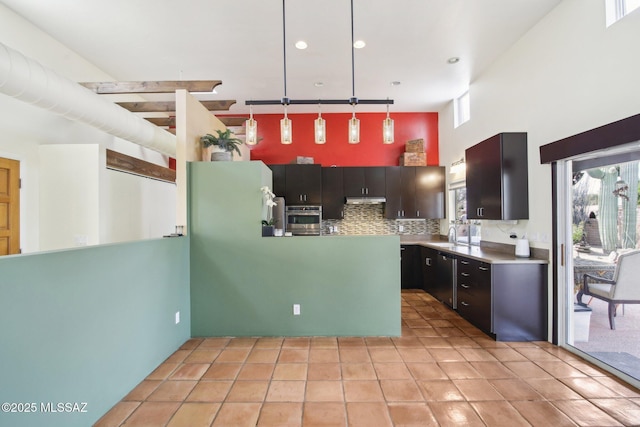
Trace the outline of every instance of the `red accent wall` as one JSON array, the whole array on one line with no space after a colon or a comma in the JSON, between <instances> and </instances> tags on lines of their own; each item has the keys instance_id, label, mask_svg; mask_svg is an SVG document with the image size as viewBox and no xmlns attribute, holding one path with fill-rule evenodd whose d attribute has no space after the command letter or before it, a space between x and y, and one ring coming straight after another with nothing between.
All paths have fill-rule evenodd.
<instances>
[{"instance_id":1,"label":"red accent wall","mask_svg":"<svg viewBox=\"0 0 640 427\"><path fill-rule=\"evenodd\" d=\"M387 145L382 143L382 123L387 113L356 113L357 117L360 121L360 144L348 144L348 121L351 117L351 113L328 113L321 115L326 121L327 142L323 145L314 144L314 122L318 114L287 114L292 121L292 130L293 144L283 146L280 142L280 119L284 116L277 114L253 114L258 124L258 135L263 139L255 146L251 147L251 160L261 160L267 164L276 164L289 163L297 156L313 157L315 163L325 166L395 166L399 164L399 158L404 151L406 141L421 138L425 140L428 165L439 165L438 136L438 113L391 113L395 130L395 143Z\"/></svg>"}]
</instances>

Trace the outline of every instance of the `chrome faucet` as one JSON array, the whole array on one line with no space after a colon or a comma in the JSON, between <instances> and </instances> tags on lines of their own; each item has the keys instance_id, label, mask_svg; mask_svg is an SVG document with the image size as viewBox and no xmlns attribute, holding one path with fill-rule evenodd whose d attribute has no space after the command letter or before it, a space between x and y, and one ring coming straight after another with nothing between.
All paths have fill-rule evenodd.
<instances>
[{"instance_id":1,"label":"chrome faucet","mask_svg":"<svg viewBox=\"0 0 640 427\"><path fill-rule=\"evenodd\" d=\"M448 233L448 241L454 243L458 242L457 241L457 227L455 222L454 222L450 225Z\"/></svg>"}]
</instances>

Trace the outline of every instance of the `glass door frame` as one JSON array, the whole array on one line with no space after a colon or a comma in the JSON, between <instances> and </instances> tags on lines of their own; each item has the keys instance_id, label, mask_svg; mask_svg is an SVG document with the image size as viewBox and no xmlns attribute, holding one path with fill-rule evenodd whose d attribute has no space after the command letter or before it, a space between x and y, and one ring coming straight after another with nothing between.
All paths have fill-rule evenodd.
<instances>
[{"instance_id":1,"label":"glass door frame","mask_svg":"<svg viewBox=\"0 0 640 427\"><path fill-rule=\"evenodd\" d=\"M574 300L573 289L574 283L573 260L572 217L573 196L572 191L573 161L580 158L576 158L567 160L561 160L553 163L554 209L554 287L553 291L554 299L554 319L553 342L572 353L576 354L635 387L640 389L640 380L632 377L570 344L573 334L573 306ZM639 152L640 147L636 147Z\"/></svg>"}]
</instances>

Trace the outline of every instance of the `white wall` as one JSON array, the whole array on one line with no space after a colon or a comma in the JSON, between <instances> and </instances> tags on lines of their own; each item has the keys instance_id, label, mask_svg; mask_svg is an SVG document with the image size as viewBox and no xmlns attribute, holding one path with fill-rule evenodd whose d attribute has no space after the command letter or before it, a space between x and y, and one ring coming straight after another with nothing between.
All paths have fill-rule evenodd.
<instances>
[{"instance_id":1,"label":"white wall","mask_svg":"<svg viewBox=\"0 0 640 427\"><path fill-rule=\"evenodd\" d=\"M40 183L39 190L40 222L40 250L51 250L99 244L99 204L100 148L99 144L53 144L39 146L40 158L38 172Z\"/></svg>"},{"instance_id":2,"label":"white wall","mask_svg":"<svg viewBox=\"0 0 640 427\"><path fill-rule=\"evenodd\" d=\"M40 250L40 204L41 193L39 171L41 167L38 154L40 146L54 144L100 144L100 165L104 165L104 153L107 148L165 166L169 163L166 157L137 145L110 135L86 125L68 120L0 93L0 156L19 160L21 164L21 175L23 186L21 190L21 245L23 252L32 252ZM147 179L132 176L127 179L116 179L111 182L108 177L100 180L100 226L98 242L109 242L161 236L174 230L175 220L175 185L164 183L149 184ZM8 46L54 70L59 74L74 81L103 81L116 80L76 54L4 6L0 3L0 40ZM135 223L140 226L134 232L129 228L124 234L122 224L125 219L120 213L123 205L131 217L142 218ZM140 193L136 203L131 203L131 192L135 187Z\"/></svg>"},{"instance_id":3,"label":"white wall","mask_svg":"<svg viewBox=\"0 0 640 427\"><path fill-rule=\"evenodd\" d=\"M513 244L507 233L512 228L519 234L539 235L538 239L530 243L534 247L550 249L552 228L551 193L551 167L540 163L539 146L633 115L640 113L640 87L638 75L640 68L640 57L637 44L640 39L640 9L606 29L604 0L564 0L478 78L470 84L471 120L458 128L453 129L453 108L451 103L440 113L440 161L447 167L464 155L464 149L500 132L523 131L528 133L530 219L513 226L483 221L483 240ZM446 221L442 221L441 232L446 233Z\"/></svg>"}]
</instances>

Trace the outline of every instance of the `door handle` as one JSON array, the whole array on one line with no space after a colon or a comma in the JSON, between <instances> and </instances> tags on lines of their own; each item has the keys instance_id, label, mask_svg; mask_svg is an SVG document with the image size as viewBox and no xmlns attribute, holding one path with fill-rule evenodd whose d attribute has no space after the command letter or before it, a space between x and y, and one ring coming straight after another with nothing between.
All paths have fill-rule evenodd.
<instances>
[{"instance_id":1,"label":"door handle","mask_svg":"<svg viewBox=\"0 0 640 427\"><path fill-rule=\"evenodd\" d=\"M461 305L462 305L466 307L470 305L469 304L463 301L462 300Z\"/></svg>"},{"instance_id":2,"label":"door handle","mask_svg":"<svg viewBox=\"0 0 640 427\"><path fill-rule=\"evenodd\" d=\"M464 277L469 277L469 274L464 272L463 272L460 274Z\"/></svg>"},{"instance_id":3,"label":"door handle","mask_svg":"<svg viewBox=\"0 0 640 427\"><path fill-rule=\"evenodd\" d=\"M479 267L478 266L479 270L484 271L488 271L488 268L486 267Z\"/></svg>"},{"instance_id":4,"label":"door handle","mask_svg":"<svg viewBox=\"0 0 640 427\"><path fill-rule=\"evenodd\" d=\"M460 284L461 287L465 289L469 289L471 287L468 285L464 284Z\"/></svg>"},{"instance_id":5,"label":"door handle","mask_svg":"<svg viewBox=\"0 0 640 427\"><path fill-rule=\"evenodd\" d=\"M469 263L468 261L461 260L461 264L466 265L470 264Z\"/></svg>"}]
</instances>

